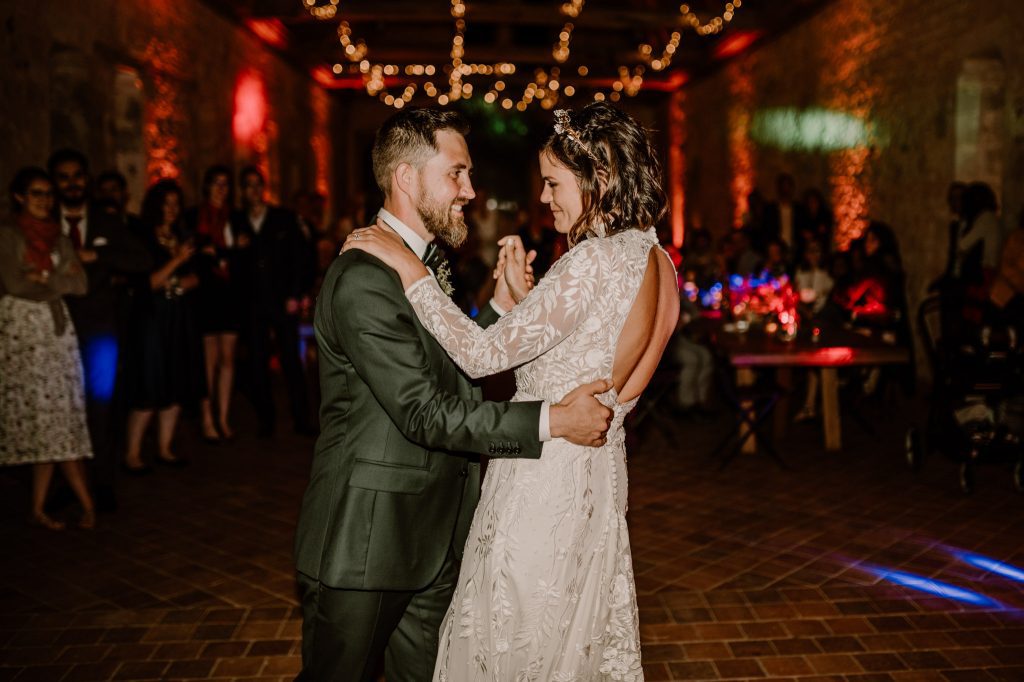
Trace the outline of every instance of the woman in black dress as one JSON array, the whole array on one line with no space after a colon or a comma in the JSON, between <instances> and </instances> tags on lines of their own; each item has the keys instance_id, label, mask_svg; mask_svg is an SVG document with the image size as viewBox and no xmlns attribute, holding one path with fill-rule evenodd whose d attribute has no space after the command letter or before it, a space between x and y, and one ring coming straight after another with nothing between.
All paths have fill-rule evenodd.
<instances>
[{"instance_id":1,"label":"woman in black dress","mask_svg":"<svg viewBox=\"0 0 1024 682\"><path fill-rule=\"evenodd\" d=\"M237 235L229 219L233 209L232 172L225 166L214 165L204 173L202 204L185 211L184 222L189 233L195 236L197 274L200 281L196 297L197 322L202 336L208 397L202 401L202 435L205 440L212 443L231 439L234 433L229 424L229 410L235 370L235 353L240 326L241 297L238 290L237 261L238 250L247 237ZM212 402L216 402L216 422L214 415Z\"/></svg>"},{"instance_id":2,"label":"woman in black dress","mask_svg":"<svg viewBox=\"0 0 1024 682\"><path fill-rule=\"evenodd\" d=\"M143 473L149 470L140 457L143 436L154 413L158 414L158 462L179 467L185 462L173 454L172 443L182 405L192 404L205 396L201 342L194 318L193 293L199 284L194 261L195 249L192 238L183 231L179 220L184 197L181 189L174 180L160 180L148 190L142 205L143 238L152 255L155 266L136 297L131 328L128 390L129 412L125 466L132 473Z\"/></svg>"}]
</instances>

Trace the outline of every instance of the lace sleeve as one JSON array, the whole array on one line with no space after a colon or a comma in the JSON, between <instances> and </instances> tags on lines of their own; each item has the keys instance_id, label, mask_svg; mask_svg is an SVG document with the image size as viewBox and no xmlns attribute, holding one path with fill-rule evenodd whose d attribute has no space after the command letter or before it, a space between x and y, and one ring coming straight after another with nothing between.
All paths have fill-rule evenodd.
<instances>
[{"instance_id":1,"label":"lace sleeve","mask_svg":"<svg viewBox=\"0 0 1024 682\"><path fill-rule=\"evenodd\" d=\"M406 293L419 319L461 369L474 378L491 375L518 366L536 358L563 340L588 318L600 287L604 252L596 238L579 245L563 256L519 305L486 329L482 329L460 311L456 305L445 295L432 277L425 277L411 285Z\"/></svg>"}]
</instances>

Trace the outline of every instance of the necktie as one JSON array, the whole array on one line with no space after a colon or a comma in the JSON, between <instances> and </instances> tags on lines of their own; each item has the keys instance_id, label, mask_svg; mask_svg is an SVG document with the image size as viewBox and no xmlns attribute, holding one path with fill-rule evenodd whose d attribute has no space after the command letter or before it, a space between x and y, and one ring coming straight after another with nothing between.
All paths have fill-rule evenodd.
<instances>
[{"instance_id":1,"label":"necktie","mask_svg":"<svg viewBox=\"0 0 1024 682\"><path fill-rule=\"evenodd\" d=\"M72 242L74 249L79 250L83 247L82 238L80 229L80 225L82 218L81 216L64 216L69 226L69 236Z\"/></svg>"},{"instance_id":2,"label":"necktie","mask_svg":"<svg viewBox=\"0 0 1024 682\"><path fill-rule=\"evenodd\" d=\"M441 264L445 260L444 255L440 248L434 243L430 243L423 255L422 260L425 266L431 270L436 274Z\"/></svg>"}]
</instances>

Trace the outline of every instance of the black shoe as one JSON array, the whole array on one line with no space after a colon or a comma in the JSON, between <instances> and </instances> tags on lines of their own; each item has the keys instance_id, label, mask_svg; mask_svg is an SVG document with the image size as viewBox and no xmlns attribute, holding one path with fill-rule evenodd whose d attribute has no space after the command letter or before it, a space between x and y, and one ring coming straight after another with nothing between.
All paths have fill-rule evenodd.
<instances>
[{"instance_id":1,"label":"black shoe","mask_svg":"<svg viewBox=\"0 0 1024 682\"><path fill-rule=\"evenodd\" d=\"M96 485L94 493L96 511L105 513L116 512L118 508L117 500L112 486L108 485Z\"/></svg>"},{"instance_id":2,"label":"black shoe","mask_svg":"<svg viewBox=\"0 0 1024 682\"><path fill-rule=\"evenodd\" d=\"M274 431L273 427L269 426L261 425L258 429L256 434L257 438L263 440L267 440L272 439L274 435Z\"/></svg>"},{"instance_id":3,"label":"black shoe","mask_svg":"<svg viewBox=\"0 0 1024 682\"><path fill-rule=\"evenodd\" d=\"M223 444L224 440L219 436L215 437L206 435L207 434L201 434L202 440L208 445L217 446Z\"/></svg>"},{"instance_id":4,"label":"black shoe","mask_svg":"<svg viewBox=\"0 0 1024 682\"><path fill-rule=\"evenodd\" d=\"M149 475L154 471L152 466L148 464L144 464L138 467L132 467L125 463L122 463L121 468L127 474L134 477L141 477Z\"/></svg>"}]
</instances>

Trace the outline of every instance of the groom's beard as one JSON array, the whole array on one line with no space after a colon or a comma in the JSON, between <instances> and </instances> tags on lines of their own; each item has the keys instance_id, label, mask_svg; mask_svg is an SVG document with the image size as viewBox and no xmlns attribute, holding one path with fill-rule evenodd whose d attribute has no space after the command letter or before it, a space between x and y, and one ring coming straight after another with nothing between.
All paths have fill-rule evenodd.
<instances>
[{"instance_id":1,"label":"groom's beard","mask_svg":"<svg viewBox=\"0 0 1024 682\"><path fill-rule=\"evenodd\" d=\"M432 201L425 191L420 201L417 205L416 209L427 230L452 248L458 248L466 241L468 230L462 213L456 214L452 212L452 206L465 206L467 202L462 200L456 200L448 204Z\"/></svg>"}]
</instances>

